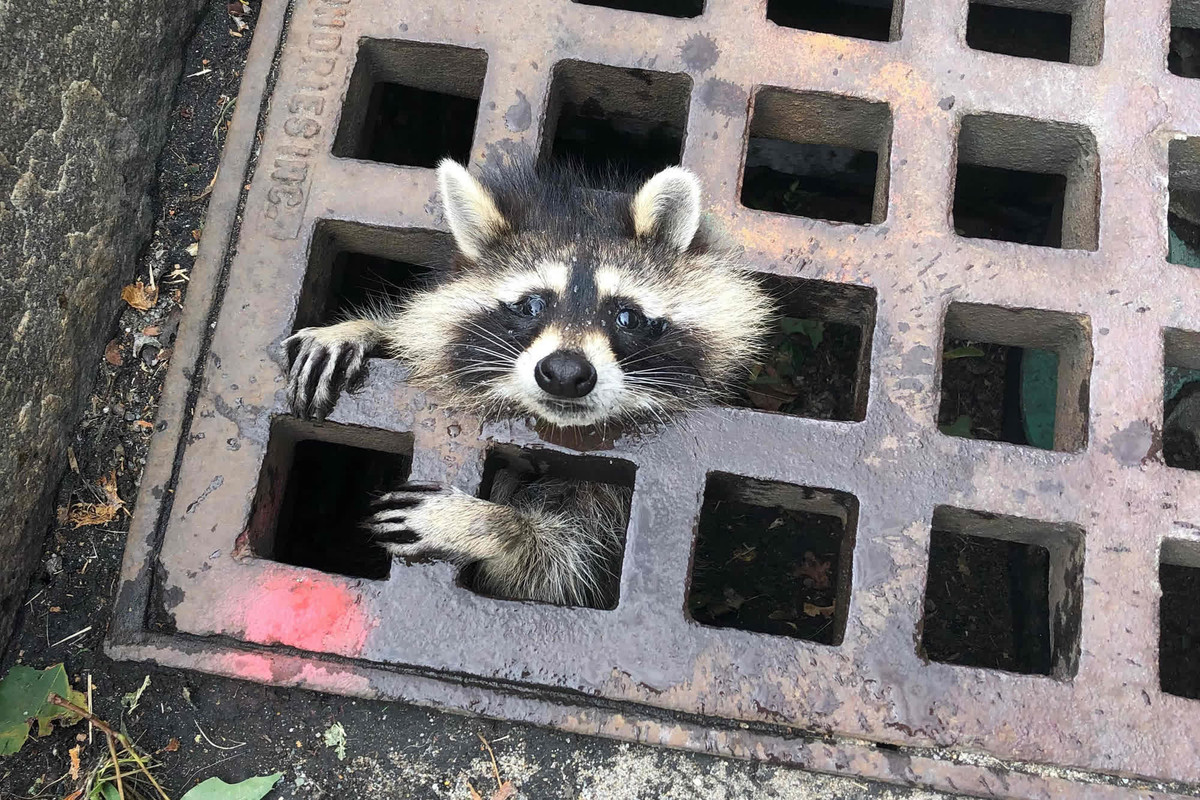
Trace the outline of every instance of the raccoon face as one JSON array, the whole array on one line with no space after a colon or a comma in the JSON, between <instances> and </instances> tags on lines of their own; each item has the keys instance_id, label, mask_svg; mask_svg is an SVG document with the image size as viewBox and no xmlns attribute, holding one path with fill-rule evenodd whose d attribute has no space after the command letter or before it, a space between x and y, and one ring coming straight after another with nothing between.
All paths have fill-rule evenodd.
<instances>
[{"instance_id":1,"label":"raccoon face","mask_svg":"<svg viewBox=\"0 0 1200 800\"><path fill-rule=\"evenodd\" d=\"M732 255L711 243L701 225L700 184L686 169L669 168L652 177L633 195L599 195L527 172L498 176L491 188L480 183L458 164L446 160L438 169L445 214L461 256L453 277L435 289L414 295L389 327L395 354L410 364L415 379L484 414L528 413L559 426L583 426L621 419L657 418L708 401L749 369L772 312L772 301Z\"/></svg>"}]
</instances>

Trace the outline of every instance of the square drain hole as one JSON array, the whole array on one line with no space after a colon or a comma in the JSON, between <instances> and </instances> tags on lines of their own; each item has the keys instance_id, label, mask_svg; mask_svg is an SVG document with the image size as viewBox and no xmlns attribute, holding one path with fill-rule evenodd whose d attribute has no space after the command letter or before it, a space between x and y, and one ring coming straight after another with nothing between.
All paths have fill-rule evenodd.
<instances>
[{"instance_id":1,"label":"square drain hole","mask_svg":"<svg viewBox=\"0 0 1200 800\"><path fill-rule=\"evenodd\" d=\"M604 7L613 9L648 13L677 18L695 18L703 13L705 0L571 0L578 4Z\"/></svg>"},{"instance_id":2,"label":"square drain hole","mask_svg":"<svg viewBox=\"0 0 1200 800\"><path fill-rule=\"evenodd\" d=\"M536 512L556 512L565 507L612 510L619 509L617 524L620 529L606 547L600 546L594 551L607 566L598 576L596 595L578 604L587 607L609 610L616 608L619 597L620 577L636 469L632 463L603 457L570 455L548 450L523 449L508 445L499 445L491 449L486 460L480 496L494 502ZM477 565L467 565L460 574L460 585L484 596L497 596L488 584L487 574Z\"/></svg>"},{"instance_id":3,"label":"square drain hole","mask_svg":"<svg viewBox=\"0 0 1200 800\"><path fill-rule=\"evenodd\" d=\"M1086 447L1091 361L1090 325L1086 318L1059 312L1024 309L1019 310L978 304L952 303L947 312L944 332L938 424L941 431L947 435L1027 445L1050 450L1078 451Z\"/></svg>"},{"instance_id":4,"label":"square drain hole","mask_svg":"<svg viewBox=\"0 0 1200 800\"><path fill-rule=\"evenodd\" d=\"M873 288L814 280L766 276L763 280L769 292L780 300L782 313L777 327L766 344L764 359L752 368L751 378L731 405L812 418L843 421L860 421L865 419L869 388L871 347L876 311L876 292Z\"/></svg>"},{"instance_id":5,"label":"square drain hole","mask_svg":"<svg viewBox=\"0 0 1200 800\"><path fill-rule=\"evenodd\" d=\"M1168 68L1170 72L1181 77L1192 78L1200 77L1200 5L1193 0L1171 0L1171 28L1168 55Z\"/></svg>"},{"instance_id":6,"label":"square drain hole","mask_svg":"<svg viewBox=\"0 0 1200 800\"><path fill-rule=\"evenodd\" d=\"M1168 181L1169 194L1167 259L1171 263L1194 268L1200 267L1200 136L1171 141L1168 147L1169 162ZM1200 41L1197 41L1197 53L1200 54Z\"/></svg>"},{"instance_id":7,"label":"square drain hole","mask_svg":"<svg viewBox=\"0 0 1200 800\"><path fill-rule=\"evenodd\" d=\"M901 0L767 0L767 19L781 26L837 35L879 41L891 41L900 39Z\"/></svg>"},{"instance_id":8,"label":"square drain hole","mask_svg":"<svg viewBox=\"0 0 1200 800\"><path fill-rule=\"evenodd\" d=\"M1162 692L1200 700L1200 613L1196 613L1200 605L1200 542L1169 540L1163 541L1159 574L1162 593L1160 601L1160 632L1159 673Z\"/></svg>"},{"instance_id":9,"label":"square drain hole","mask_svg":"<svg viewBox=\"0 0 1200 800\"><path fill-rule=\"evenodd\" d=\"M843 640L851 583L852 556L858 515L858 500L850 493L754 479L723 473L711 473L707 481L694 550L686 611L694 621L706 626L737 629L837 645Z\"/></svg>"},{"instance_id":10,"label":"square drain hole","mask_svg":"<svg viewBox=\"0 0 1200 800\"><path fill-rule=\"evenodd\" d=\"M412 463L412 440L407 434L337 425L307 423L291 417L278 417L273 423L247 534L251 551L259 557L320 571L370 579L387 579L393 556L373 542L370 534L357 526L368 515L372 497L406 481Z\"/></svg>"},{"instance_id":11,"label":"square drain hole","mask_svg":"<svg viewBox=\"0 0 1200 800\"><path fill-rule=\"evenodd\" d=\"M294 329L335 323L345 315L368 308L386 306L400 301L412 291L435 281L440 273L448 269L454 252L451 236L442 232L417 229L389 229L336 220L322 220L316 225L309 254L309 262L297 311Z\"/></svg>"},{"instance_id":12,"label":"square drain hole","mask_svg":"<svg viewBox=\"0 0 1200 800\"><path fill-rule=\"evenodd\" d=\"M1098 242L1099 172L1095 138L1085 126L998 115L976 115L964 117L958 141L958 162L952 215L956 233L964 237L992 239L1046 247L1095 250Z\"/></svg>"},{"instance_id":13,"label":"square drain hole","mask_svg":"<svg viewBox=\"0 0 1200 800\"><path fill-rule=\"evenodd\" d=\"M405 166L432 168L445 156L465 164L469 159L487 61L485 51L446 45L436 45L392 40L362 39L333 147L333 155Z\"/></svg>"},{"instance_id":14,"label":"square drain hole","mask_svg":"<svg viewBox=\"0 0 1200 800\"><path fill-rule=\"evenodd\" d=\"M580 165L595 184L610 174L627 175L632 181L642 181L665 167L679 164L682 154L692 81L688 75L616 67L578 61L561 61L555 67L542 151L547 159Z\"/></svg>"},{"instance_id":15,"label":"square drain hole","mask_svg":"<svg viewBox=\"0 0 1200 800\"><path fill-rule=\"evenodd\" d=\"M1082 531L1073 526L1047 523L941 506L934 511L920 645L924 657L939 662L1066 678L1074 676L1078 660L1083 544Z\"/></svg>"},{"instance_id":16,"label":"square drain hole","mask_svg":"<svg viewBox=\"0 0 1200 800\"><path fill-rule=\"evenodd\" d=\"M832 94L763 88L755 96L741 190L741 203L748 208L839 222L863 224L884 222L887 212L889 151L892 122L887 104Z\"/></svg>"},{"instance_id":17,"label":"square drain hole","mask_svg":"<svg viewBox=\"0 0 1200 800\"><path fill-rule=\"evenodd\" d=\"M993 2L970 1L966 34L967 45L975 49L1033 59L1083 65L1095 65L1101 56L1103 0L997 0Z\"/></svg>"},{"instance_id":18,"label":"square drain hole","mask_svg":"<svg viewBox=\"0 0 1200 800\"><path fill-rule=\"evenodd\" d=\"M1200 471L1200 333L1167 328L1164 332L1164 412L1162 429L1163 460L1168 467Z\"/></svg>"}]
</instances>

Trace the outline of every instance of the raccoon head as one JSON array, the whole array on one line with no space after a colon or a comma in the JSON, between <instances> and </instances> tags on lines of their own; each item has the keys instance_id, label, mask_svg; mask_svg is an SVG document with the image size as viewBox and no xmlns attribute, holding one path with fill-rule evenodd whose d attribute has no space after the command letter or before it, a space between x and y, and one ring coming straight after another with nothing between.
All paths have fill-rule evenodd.
<instances>
[{"instance_id":1,"label":"raccoon head","mask_svg":"<svg viewBox=\"0 0 1200 800\"><path fill-rule=\"evenodd\" d=\"M583 426L623 419L656 418L710 401L749 371L772 314L772 301L731 250L718 245L702 221L700 184L691 173L679 167L665 168L630 194L584 190L577 175L568 173L541 174L529 167L510 167L480 181L449 159L439 165L438 180L446 218L459 251L450 277L438 287L413 294L388 325L393 353L411 366L412 378L485 415L528 413L558 426Z\"/></svg>"}]
</instances>

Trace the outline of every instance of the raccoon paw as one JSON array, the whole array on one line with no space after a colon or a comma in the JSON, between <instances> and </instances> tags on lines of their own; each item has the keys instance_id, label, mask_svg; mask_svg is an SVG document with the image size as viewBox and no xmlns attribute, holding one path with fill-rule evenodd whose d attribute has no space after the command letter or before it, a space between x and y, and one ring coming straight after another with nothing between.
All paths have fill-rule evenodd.
<instances>
[{"instance_id":1,"label":"raccoon paw","mask_svg":"<svg viewBox=\"0 0 1200 800\"><path fill-rule=\"evenodd\" d=\"M332 410L341 392L357 387L366 376L368 343L329 335L326 328L304 328L284 341L290 364L287 397L293 413L300 417L321 420Z\"/></svg>"},{"instance_id":2,"label":"raccoon paw","mask_svg":"<svg viewBox=\"0 0 1200 800\"><path fill-rule=\"evenodd\" d=\"M458 490L431 483L410 482L375 499L372 505L373 513L361 522L360 526L371 533L374 539L392 553L408 558L418 558L436 554L445 557L475 558L479 556L474 545L479 544L480 537L477 524L493 504L473 497Z\"/></svg>"}]
</instances>

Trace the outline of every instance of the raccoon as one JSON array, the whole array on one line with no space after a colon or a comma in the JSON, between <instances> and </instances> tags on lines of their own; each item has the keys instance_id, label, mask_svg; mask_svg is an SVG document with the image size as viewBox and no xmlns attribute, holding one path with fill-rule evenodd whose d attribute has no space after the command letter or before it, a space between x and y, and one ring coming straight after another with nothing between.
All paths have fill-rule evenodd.
<instances>
[{"instance_id":1,"label":"raccoon","mask_svg":"<svg viewBox=\"0 0 1200 800\"><path fill-rule=\"evenodd\" d=\"M302 329L285 341L290 363L287 397L295 414L322 420L341 393L362 380L369 352L378 350L408 365L410 383L487 420L525 414L559 427L663 423L683 411L710 403L747 375L774 316L773 300L702 215L700 182L685 168L667 167L630 191L594 191L571 169L536 170L530 165L510 166L477 179L458 163L445 159L437 169L440 196L457 251L445 279L394 304L379 304L334 325ZM500 597L599 607L614 604L630 490L598 482L572 482L506 471L497 478L488 501L435 484L409 483L381 496L363 525L391 553L409 558L432 556L473 567L475 588Z\"/></svg>"}]
</instances>

